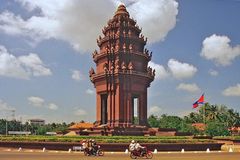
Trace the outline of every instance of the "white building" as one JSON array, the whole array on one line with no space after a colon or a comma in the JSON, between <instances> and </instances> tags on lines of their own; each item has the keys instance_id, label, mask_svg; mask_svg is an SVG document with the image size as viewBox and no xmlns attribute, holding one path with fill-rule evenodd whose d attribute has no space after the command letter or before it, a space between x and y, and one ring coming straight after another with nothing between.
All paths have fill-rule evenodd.
<instances>
[{"instance_id":1,"label":"white building","mask_svg":"<svg viewBox=\"0 0 240 160\"><path fill-rule=\"evenodd\" d=\"M45 120L39 119L29 119L28 122L30 125L45 125Z\"/></svg>"}]
</instances>

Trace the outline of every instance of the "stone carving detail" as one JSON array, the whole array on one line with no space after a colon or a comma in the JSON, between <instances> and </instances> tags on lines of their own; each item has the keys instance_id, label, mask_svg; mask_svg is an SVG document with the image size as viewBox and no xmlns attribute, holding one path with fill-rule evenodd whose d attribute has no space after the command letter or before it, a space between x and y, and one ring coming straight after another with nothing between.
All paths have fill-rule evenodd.
<instances>
[{"instance_id":1,"label":"stone carving detail","mask_svg":"<svg viewBox=\"0 0 240 160\"><path fill-rule=\"evenodd\" d=\"M115 63L115 71L118 72L119 72L120 69L119 60L116 60Z\"/></svg>"},{"instance_id":2,"label":"stone carving detail","mask_svg":"<svg viewBox=\"0 0 240 160\"><path fill-rule=\"evenodd\" d=\"M93 59L98 53L97 50L95 50L92 54Z\"/></svg>"},{"instance_id":3,"label":"stone carving detail","mask_svg":"<svg viewBox=\"0 0 240 160\"><path fill-rule=\"evenodd\" d=\"M120 28L118 29L116 34L119 36L120 34Z\"/></svg>"},{"instance_id":4,"label":"stone carving detail","mask_svg":"<svg viewBox=\"0 0 240 160\"><path fill-rule=\"evenodd\" d=\"M126 52L126 44L124 42L123 47L123 52Z\"/></svg>"},{"instance_id":5,"label":"stone carving detail","mask_svg":"<svg viewBox=\"0 0 240 160\"><path fill-rule=\"evenodd\" d=\"M130 71L131 74L134 68L133 67L133 63L130 61L128 65L128 68Z\"/></svg>"},{"instance_id":6,"label":"stone carving detail","mask_svg":"<svg viewBox=\"0 0 240 160\"><path fill-rule=\"evenodd\" d=\"M149 50L148 49L144 49L144 52L147 56L149 54Z\"/></svg>"},{"instance_id":7,"label":"stone carving detail","mask_svg":"<svg viewBox=\"0 0 240 160\"><path fill-rule=\"evenodd\" d=\"M125 72L126 72L127 67L126 66L125 62L123 60L121 67L122 67L122 71Z\"/></svg>"},{"instance_id":8,"label":"stone carving detail","mask_svg":"<svg viewBox=\"0 0 240 160\"><path fill-rule=\"evenodd\" d=\"M111 64L110 70L111 68L111 73L114 73L114 67L115 65L113 61Z\"/></svg>"},{"instance_id":9,"label":"stone carving detail","mask_svg":"<svg viewBox=\"0 0 240 160\"><path fill-rule=\"evenodd\" d=\"M115 48L116 52L118 52L120 47L119 44L120 43L117 43Z\"/></svg>"},{"instance_id":10,"label":"stone carving detail","mask_svg":"<svg viewBox=\"0 0 240 160\"><path fill-rule=\"evenodd\" d=\"M133 45L131 44L130 43L129 48L129 49L131 53L133 49Z\"/></svg>"},{"instance_id":11,"label":"stone carving detail","mask_svg":"<svg viewBox=\"0 0 240 160\"><path fill-rule=\"evenodd\" d=\"M152 51L151 51L149 56L151 60L152 56Z\"/></svg>"},{"instance_id":12,"label":"stone carving detail","mask_svg":"<svg viewBox=\"0 0 240 160\"><path fill-rule=\"evenodd\" d=\"M130 29L128 32L128 37L132 37L132 33Z\"/></svg>"},{"instance_id":13,"label":"stone carving detail","mask_svg":"<svg viewBox=\"0 0 240 160\"><path fill-rule=\"evenodd\" d=\"M154 68L152 75L154 78L155 76L155 70Z\"/></svg>"},{"instance_id":14,"label":"stone carving detail","mask_svg":"<svg viewBox=\"0 0 240 160\"><path fill-rule=\"evenodd\" d=\"M123 30L123 36L126 37L126 32L127 31Z\"/></svg>"},{"instance_id":15,"label":"stone carving detail","mask_svg":"<svg viewBox=\"0 0 240 160\"><path fill-rule=\"evenodd\" d=\"M156 71L157 70L150 68L152 67L148 67L147 70L148 75L152 77L155 77Z\"/></svg>"},{"instance_id":16,"label":"stone carving detail","mask_svg":"<svg viewBox=\"0 0 240 160\"><path fill-rule=\"evenodd\" d=\"M94 69L92 67L89 72L89 76L92 77L95 73Z\"/></svg>"},{"instance_id":17,"label":"stone carving detail","mask_svg":"<svg viewBox=\"0 0 240 160\"><path fill-rule=\"evenodd\" d=\"M147 71L149 76L150 75L152 74L152 68L150 67L148 67Z\"/></svg>"},{"instance_id":18,"label":"stone carving detail","mask_svg":"<svg viewBox=\"0 0 240 160\"><path fill-rule=\"evenodd\" d=\"M105 73L108 73L109 71L109 67L107 63L105 63L103 67Z\"/></svg>"},{"instance_id":19,"label":"stone carving detail","mask_svg":"<svg viewBox=\"0 0 240 160\"><path fill-rule=\"evenodd\" d=\"M114 53L115 47L113 45L111 48L111 53Z\"/></svg>"}]
</instances>

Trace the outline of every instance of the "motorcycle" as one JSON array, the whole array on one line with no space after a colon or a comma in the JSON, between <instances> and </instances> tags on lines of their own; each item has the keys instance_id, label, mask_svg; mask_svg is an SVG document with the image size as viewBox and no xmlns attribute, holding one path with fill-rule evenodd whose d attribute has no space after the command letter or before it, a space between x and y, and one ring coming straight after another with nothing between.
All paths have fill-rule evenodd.
<instances>
[{"instance_id":1,"label":"motorcycle","mask_svg":"<svg viewBox=\"0 0 240 160\"><path fill-rule=\"evenodd\" d=\"M101 149L99 145L97 146L96 147L91 149L87 148L84 149L84 155L87 156L92 156L90 155L97 156L103 156L104 154L103 150Z\"/></svg>"},{"instance_id":2,"label":"motorcycle","mask_svg":"<svg viewBox=\"0 0 240 160\"><path fill-rule=\"evenodd\" d=\"M131 151L130 156L132 159L137 159L135 158L141 157L149 159L152 159L153 155L154 154L150 151L146 149L148 148L145 148L141 151L139 151L135 150Z\"/></svg>"}]
</instances>

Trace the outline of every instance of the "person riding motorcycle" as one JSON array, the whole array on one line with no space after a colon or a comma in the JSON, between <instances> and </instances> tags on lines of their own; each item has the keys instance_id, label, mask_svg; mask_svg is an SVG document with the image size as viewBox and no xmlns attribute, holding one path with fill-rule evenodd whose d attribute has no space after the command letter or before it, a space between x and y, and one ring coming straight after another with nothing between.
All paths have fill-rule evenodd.
<instances>
[{"instance_id":1,"label":"person riding motorcycle","mask_svg":"<svg viewBox=\"0 0 240 160\"><path fill-rule=\"evenodd\" d=\"M90 155L90 147L91 149L89 140L84 140L81 142L82 148L82 150L87 154L85 155Z\"/></svg>"},{"instance_id":2,"label":"person riding motorcycle","mask_svg":"<svg viewBox=\"0 0 240 160\"><path fill-rule=\"evenodd\" d=\"M100 146L96 144L98 143L94 142L96 141L91 139L86 141L83 140L82 143L82 148L84 152L84 155L89 156L93 155L96 156L103 156L104 154L103 150L99 148L101 147Z\"/></svg>"},{"instance_id":3,"label":"person riding motorcycle","mask_svg":"<svg viewBox=\"0 0 240 160\"><path fill-rule=\"evenodd\" d=\"M96 140L92 140L92 145L91 143L92 148L92 152L95 156L98 149L98 146L95 141Z\"/></svg>"},{"instance_id":4,"label":"person riding motorcycle","mask_svg":"<svg viewBox=\"0 0 240 160\"><path fill-rule=\"evenodd\" d=\"M86 141L87 140L82 140L81 144L82 146L82 150L84 150L88 147Z\"/></svg>"},{"instance_id":5,"label":"person riding motorcycle","mask_svg":"<svg viewBox=\"0 0 240 160\"><path fill-rule=\"evenodd\" d=\"M133 151L139 152L142 157L146 151L146 148L142 146L137 142L136 142L133 140L132 140L129 146L129 151L131 152L135 152Z\"/></svg>"},{"instance_id":6,"label":"person riding motorcycle","mask_svg":"<svg viewBox=\"0 0 240 160\"><path fill-rule=\"evenodd\" d=\"M145 150L146 148L142 146L137 142L136 141L135 147L136 151L140 152L140 153L142 157L145 152Z\"/></svg>"},{"instance_id":7,"label":"person riding motorcycle","mask_svg":"<svg viewBox=\"0 0 240 160\"><path fill-rule=\"evenodd\" d=\"M131 152L135 150L135 146L136 144L134 140L132 140L129 146L129 151Z\"/></svg>"}]
</instances>

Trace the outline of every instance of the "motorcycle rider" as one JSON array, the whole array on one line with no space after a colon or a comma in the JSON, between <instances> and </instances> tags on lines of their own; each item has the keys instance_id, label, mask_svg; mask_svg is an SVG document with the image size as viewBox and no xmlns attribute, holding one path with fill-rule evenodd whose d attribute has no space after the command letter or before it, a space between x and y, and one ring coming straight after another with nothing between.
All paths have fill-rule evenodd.
<instances>
[{"instance_id":1,"label":"motorcycle rider","mask_svg":"<svg viewBox=\"0 0 240 160\"><path fill-rule=\"evenodd\" d=\"M98 145L97 145L95 140L93 138L92 143L92 152L95 156L96 154L98 149Z\"/></svg>"},{"instance_id":2,"label":"motorcycle rider","mask_svg":"<svg viewBox=\"0 0 240 160\"><path fill-rule=\"evenodd\" d=\"M135 150L139 152L142 157L145 152L145 150L146 148L142 146L137 142L136 142L135 146Z\"/></svg>"},{"instance_id":3,"label":"motorcycle rider","mask_svg":"<svg viewBox=\"0 0 240 160\"><path fill-rule=\"evenodd\" d=\"M86 150L84 149L88 148L86 141L87 140L82 140L81 145L82 143L82 150Z\"/></svg>"},{"instance_id":4,"label":"motorcycle rider","mask_svg":"<svg viewBox=\"0 0 240 160\"><path fill-rule=\"evenodd\" d=\"M135 150L135 146L136 144L134 140L132 140L129 146L129 151L131 152Z\"/></svg>"},{"instance_id":5,"label":"motorcycle rider","mask_svg":"<svg viewBox=\"0 0 240 160\"><path fill-rule=\"evenodd\" d=\"M90 154L90 148L91 150L90 144L90 140L83 140L82 143L82 148L85 153L89 156Z\"/></svg>"}]
</instances>

